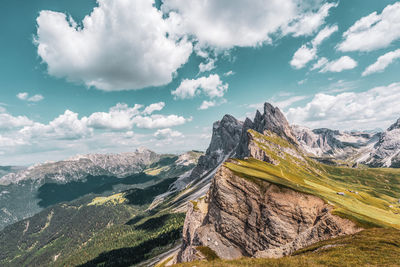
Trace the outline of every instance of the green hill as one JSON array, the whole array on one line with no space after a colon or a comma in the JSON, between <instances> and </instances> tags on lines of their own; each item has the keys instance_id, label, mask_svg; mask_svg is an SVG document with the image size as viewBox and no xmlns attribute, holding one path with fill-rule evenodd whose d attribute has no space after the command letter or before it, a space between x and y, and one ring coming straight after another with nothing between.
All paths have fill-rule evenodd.
<instances>
[{"instance_id":1,"label":"green hill","mask_svg":"<svg viewBox=\"0 0 400 267\"><path fill-rule=\"evenodd\" d=\"M334 213L352 220L365 227L377 226L382 227L391 227L400 229L400 169L367 168L365 167L355 168L326 165L311 159L298 150L296 146L272 133L265 135L252 131L256 143L270 157L279 164L272 164L251 158L243 160L233 160L224 164L230 169L240 176L255 181L261 179L302 192L317 196L334 206Z\"/></svg>"}]
</instances>

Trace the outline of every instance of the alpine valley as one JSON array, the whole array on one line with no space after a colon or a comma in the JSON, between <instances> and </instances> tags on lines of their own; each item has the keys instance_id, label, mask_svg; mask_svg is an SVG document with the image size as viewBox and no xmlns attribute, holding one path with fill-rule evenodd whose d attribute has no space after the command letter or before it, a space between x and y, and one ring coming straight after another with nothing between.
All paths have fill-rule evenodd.
<instances>
[{"instance_id":1,"label":"alpine valley","mask_svg":"<svg viewBox=\"0 0 400 267\"><path fill-rule=\"evenodd\" d=\"M60 162L48 162L29 167L0 167L0 266L170 266L176 264L183 266L360 266L400 265L400 123L400 119L383 132L344 132L328 129L311 129L296 125L290 125L281 110L266 102L262 111L257 111L254 118L240 121L228 114L213 124L211 142L205 153L190 151L181 155L159 154L143 148L131 153L80 155Z\"/></svg>"}]
</instances>

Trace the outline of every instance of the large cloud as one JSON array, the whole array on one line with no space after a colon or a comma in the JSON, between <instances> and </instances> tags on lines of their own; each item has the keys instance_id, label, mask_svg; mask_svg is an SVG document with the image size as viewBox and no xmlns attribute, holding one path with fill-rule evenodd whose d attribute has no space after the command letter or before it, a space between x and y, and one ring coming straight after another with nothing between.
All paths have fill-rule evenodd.
<instances>
[{"instance_id":1,"label":"large cloud","mask_svg":"<svg viewBox=\"0 0 400 267\"><path fill-rule=\"evenodd\" d=\"M164 0L162 8L165 12L171 12L170 16L174 18L180 22L176 30L182 33L195 36L201 45L227 49L237 46L243 47L250 46L255 46L272 42L273 35L284 34L282 35L292 34L296 36L309 35L316 31L324 22L330 8L337 5L333 3L327 3L321 6L321 1L275 0L266 1L262 0L251 0L247 1L237 0L221 0L215 1L201 0L197 1L177 0Z\"/></svg>"},{"instance_id":2,"label":"large cloud","mask_svg":"<svg viewBox=\"0 0 400 267\"><path fill-rule=\"evenodd\" d=\"M59 77L65 77L69 80L83 82L88 86L92 86L107 91L129 89L136 89L151 86L159 86L169 83L177 69L186 62L192 51L192 44L184 38L177 40L173 34L169 34L170 29L174 28L170 19L165 20L162 13L154 7L154 1L148 0L137 0L133 1L119 0L97 0L99 6L78 25L74 20L63 13L48 11L41 11L37 21L37 32L36 41L38 54L47 65L49 74Z\"/></svg>"},{"instance_id":3,"label":"large cloud","mask_svg":"<svg viewBox=\"0 0 400 267\"><path fill-rule=\"evenodd\" d=\"M392 5L389 5L383 10L381 14L374 12L369 15L362 18L354 23L347 31L343 33L344 41L337 46L340 51L371 51L389 46L392 42L400 38L400 1Z\"/></svg>"},{"instance_id":4,"label":"large cloud","mask_svg":"<svg viewBox=\"0 0 400 267\"><path fill-rule=\"evenodd\" d=\"M398 99L400 99L400 83L394 83L387 86L377 87L364 92L348 92L335 95L326 94L322 93L316 94L312 100L304 106L288 109L287 115L290 122L315 128L324 127L336 129L351 130L356 127L360 129L373 129L379 127L384 129L400 117L400 105L398 105Z\"/></svg>"}]
</instances>

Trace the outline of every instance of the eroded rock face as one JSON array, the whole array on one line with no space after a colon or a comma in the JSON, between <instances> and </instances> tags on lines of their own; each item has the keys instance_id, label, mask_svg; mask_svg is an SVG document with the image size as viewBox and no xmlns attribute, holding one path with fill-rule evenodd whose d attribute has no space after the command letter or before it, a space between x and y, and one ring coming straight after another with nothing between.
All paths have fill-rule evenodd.
<instances>
[{"instance_id":1,"label":"eroded rock face","mask_svg":"<svg viewBox=\"0 0 400 267\"><path fill-rule=\"evenodd\" d=\"M330 214L331 207L319 198L275 185L264 181L253 182L237 176L227 168L222 166L214 177L209 191L206 198L190 206L185 221L183 236L183 244L178 256L178 262L186 262L201 258L201 253L195 249L199 246L206 246L215 251L220 258L227 259L233 259L245 256L260 257L279 257L290 254L299 249L316 242L342 235L355 233L360 230L353 222Z\"/></svg>"},{"instance_id":2,"label":"eroded rock face","mask_svg":"<svg viewBox=\"0 0 400 267\"><path fill-rule=\"evenodd\" d=\"M197 166L193 170L189 176L183 182L187 184L193 181L202 177L209 171L217 167L229 156L232 156L238 145L242 132L243 123L230 115L225 115L220 121L214 122L212 136L210 144L205 154L199 158Z\"/></svg>"}]
</instances>

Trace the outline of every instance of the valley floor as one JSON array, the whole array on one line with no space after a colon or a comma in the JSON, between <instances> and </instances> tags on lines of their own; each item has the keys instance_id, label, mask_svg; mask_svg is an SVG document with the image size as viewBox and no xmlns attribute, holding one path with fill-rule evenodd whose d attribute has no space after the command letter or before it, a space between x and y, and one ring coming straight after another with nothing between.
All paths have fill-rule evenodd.
<instances>
[{"instance_id":1,"label":"valley floor","mask_svg":"<svg viewBox=\"0 0 400 267\"><path fill-rule=\"evenodd\" d=\"M174 266L185 267L203 267L216 266L220 267L247 266L257 267L266 266L289 266L298 267L302 266L306 267L313 266L400 266L400 231L395 229L375 228L371 228L355 234L320 242L298 251L291 256L275 259L262 259L244 258L237 260L223 260L217 259L211 260L216 257L211 250L205 256L209 261L201 261L179 264Z\"/></svg>"}]
</instances>

